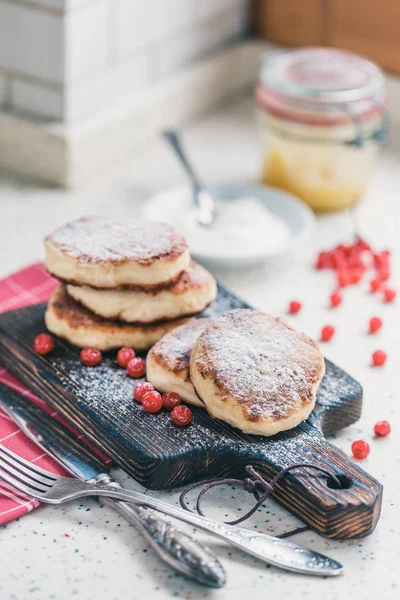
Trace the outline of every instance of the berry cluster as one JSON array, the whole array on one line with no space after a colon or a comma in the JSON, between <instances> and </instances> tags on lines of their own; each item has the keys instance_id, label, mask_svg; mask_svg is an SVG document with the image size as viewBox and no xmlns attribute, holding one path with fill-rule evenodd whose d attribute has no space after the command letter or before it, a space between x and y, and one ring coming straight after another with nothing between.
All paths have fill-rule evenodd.
<instances>
[{"instance_id":1,"label":"berry cluster","mask_svg":"<svg viewBox=\"0 0 400 600\"><path fill-rule=\"evenodd\" d=\"M168 392L162 395L148 382L140 382L134 389L133 396L136 401L140 403L145 411L151 413L158 413L162 408L170 413L170 417L173 423L179 426L186 426L192 421L192 413L189 407L181 404L181 399L178 393Z\"/></svg>"},{"instance_id":2,"label":"berry cluster","mask_svg":"<svg viewBox=\"0 0 400 600\"><path fill-rule=\"evenodd\" d=\"M318 254L315 266L318 270L325 269L334 271L336 280L336 287L329 297L329 306L334 309L340 306L344 300L340 289L360 283L368 272L373 270L374 274L369 283L371 293L380 293L385 303L392 303L396 297L396 291L386 285L391 276L390 263L391 254L389 250L384 250L376 253L367 242L358 236L354 243L348 245L340 244L331 250L323 251ZM372 365L378 367L383 366L387 359L387 354L382 350L376 350L372 355ZM328 342L335 336L335 328L331 325L326 325L321 329L320 342ZM376 334L383 326L382 318L372 317L369 322L368 328L369 334ZM303 307L300 301L292 300L288 307L288 313L294 315L299 313Z\"/></svg>"},{"instance_id":3,"label":"berry cluster","mask_svg":"<svg viewBox=\"0 0 400 600\"><path fill-rule=\"evenodd\" d=\"M392 302L396 296L396 291L388 287L386 283L390 278L391 273L390 268L390 250L385 250L378 252L374 252L370 245L363 239L357 238L353 244L348 245L340 244L331 250L319 252L315 266L318 269L329 269L335 272L337 288L341 288L360 283L366 274L372 269L375 274L369 283L371 293L380 292L385 302ZM339 292L336 288L330 298L330 304L333 308L339 305L343 301Z\"/></svg>"},{"instance_id":4,"label":"berry cluster","mask_svg":"<svg viewBox=\"0 0 400 600\"><path fill-rule=\"evenodd\" d=\"M142 377L145 373L146 369L145 361L141 358L136 356L135 352L132 348L126 347L122 347L117 354L116 360L119 366L126 369L128 375L133 378L138 378Z\"/></svg>"},{"instance_id":5,"label":"berry cluster","mask_svg":"<svg viewBox=\"0 0 400 600\"><path fill-rule=\"evenodd\" d=\"M386 303L393 302L396 296L396 291L388 287L386 283L389 279L391 274L390 267L390 251L386 250L376 253L366 241L358 237L353 244L348 245L340 244L331 250L319 252L315 265L317 269L329 269L335 271L337 287L330 296L330 306L335 309L344 301L339 289L351 285L358 284L371 269L375 272L369 283L370 293L380 293ZM372 366L384 366L387 356L383 350L377 350L372 355ZM369 334L376 334L382 327L382 320L378 317L371 317L369 324ZM325 325L321 333L321 341L328 341L334 336L334 327Z\"/></svg>"},{"instance_id":6,"label":"berry cluster","mask_svg":"<svg viewBox=\"0 0 400 600\"><path fill-rule=\"evenodd\" d=\"M147 382L140 382L134 387L133 396L136 401L141 404L144 410L149 413L156 413L163 409L170 412L171 419L177 426L186 426L192 421L192 411L186 406L181 405L181 399L178 393L168 392L162 395L156 391L151 383ZM135 355L135 351L131 348L124 347L119 350L116 358L118 365L125 369L130 377L137 378L143 377L145 373L146 369L145 361Z\"/></svg>"}]
</instances>

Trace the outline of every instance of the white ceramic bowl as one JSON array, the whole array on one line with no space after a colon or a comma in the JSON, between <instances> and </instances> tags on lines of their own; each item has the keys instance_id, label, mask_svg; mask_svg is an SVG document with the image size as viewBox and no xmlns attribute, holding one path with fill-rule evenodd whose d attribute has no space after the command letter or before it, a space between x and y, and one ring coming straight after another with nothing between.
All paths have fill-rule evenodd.
<instances>
[{"instance_id":1,"label":"white ceramic bowl","mask_svg":"<svg viewBox=\"0 0 400 600\"><path fill-rule=\"evenodd\" d=\"M236 200L247 197L255 197L261 200L270 212L284 221L289 231L287 243L279 248L265 250L262 254L252 255L251 257L242 255L239 246L235 253L228 255L211 254L210 250L190 245L191 255L200 262L231 268L248 267L264 262L270 258L285 254L293 250L306 241L314 230L316 221L314 214L310 208L296 197L279 189L255 184L220 184L209 186L209 191L217 204ZM143 211L143 217L151 220L162 221L175 225L179 221L178 212L186 208L190 211L192 200L192 191L190 186L182 186L154 195L146 204Z\"/></svg>"}]
</instances>

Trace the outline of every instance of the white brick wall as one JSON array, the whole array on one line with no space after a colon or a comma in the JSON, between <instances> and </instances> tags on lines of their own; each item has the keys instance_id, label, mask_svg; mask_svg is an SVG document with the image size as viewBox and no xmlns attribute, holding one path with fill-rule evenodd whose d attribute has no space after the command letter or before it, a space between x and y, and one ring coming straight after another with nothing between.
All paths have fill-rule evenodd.
<instances>
[{"instance_id":1,"label":"white brick wall","mask_svg":"<svg viewBox=\"0 0 400 600\"><path fill-rule=\"evenodd\" d=\"M61 120L64 115L64 101L62 89L53 88L15 77L11 82L11 106L17 111L21 111L25 113L31 113L39 117L55 120Z\"/></svg>"},{"instance_id":2,"label":"white brick wall","mask_svg":"<svg viewBox=\"0 0 400 600\"><path fill-rule=\"evenodd\" d=\"M212 17L220 13L224 10L229 9L235 9L238 7L242 7L247 4L241 0L199 0L196 4L196 9L197 15L199 19Z\"/></svg>"},{"instance_id":3,"label":"white brick wall","mask_svg":"<svg viewBox=\"0 0 400 600\"><path fill-rule=\"evenodd\" d=\"M68 0L24 0L25 4L31 5L35 8L39 6L44 8L51 9L59 11L65 9Z\"/></svg>"},{"instance_id":4,"label":"white brick wall","mask_svg":"<svg viewBox=\"0 0 400 600\"><path fill-rule=\"evenodd\" d=\"M8 79L6 75L0 73L0 107L3 107L5 104L7 99L7 95Z\"/></svg>"},{"instance_id":5,"label":"white brick wall","mask_svg":"<svg viewBox=\"0 0 400 600\"><path fill-rule=\"evenodd\" d=\"M243 30L243 23L241 11L220 10L219 4L215 1L211 11L212 17L208 13L207 20L188 28L187 30L180 35L169 38L162 43L159 48L160 73L161 77L166 77L180 68L192 63L199 58L214 51L239 35ZM215 11L215 4L218 4L219 11ZM225 5L229 2L225 1L221 1L221 5Z\"/></svg>"},{"instance_id":6,"label":"white brick wall","mask_svg":"<svg viewBox=\"0 0 400 600\"><path fill-rule=\"evenodd\" d=\"M150 0L143 1L133 0L114 0L117 7L117 53L119 58L123 57L144 46L154 44L180 31L195 21L196 17L195 7L197 2L193 0Z\"/></svg>"},{"instance_id":7,"label":"white brick wall","mask_svg":"<svg viewBox=\"0 0 400 600\"><path fill-rule=\"evenodd\" d=\"M68 121L82 120L115 104L136 91L168 76L203 56L217 50L240 35L247 27L248 0L0 0L0 105L5 103L4 90L10 89L11 108L45 118Z\"/></svg>"},{"instance_id":8,"label":"white brick wall","mask_svg":"<svg viewBox=\"0 0 400 600\"><path fill-rule=\"evenodd\" d=\"M64 21L65 42L64 73L64 80L69 81L94 71L106 70L109 64L110 50L109 20L112 0L102 0L98 2L94 2L79 9L66 14Z\"/></svg>"},{"instance_id":9,"label":"white brick wall","mask_svg":"<svg viewBox=\"0 0 400 600\"><path fill-rule=\"evenodd\" d=\"M7 1L0 0L0 66L8 70L15 71L46 80L61 82L63 78L63 52L64 38L63 21L61 17L55 14Z\"/></svg>"},{"instance_id":10,"label":"white brick wall","mask_svg":"<svg viewBox=\"0 0 400 600\"><path fill-rule=\"evenodd\" d=\"M74 122L82 120L102 110L112 107L116 99L120 102L128 102L134 93L150 85L154 80L154 74L152 58L147 52L135 56L119 65L94 74L89 77L81 78L74 86L68 86L65 92L64 119L69 122Z\"/></svg>"},{"instance_id":11,"label":"white brick wall","mask_svg":"<svg viewBox=\"0 0 400 600\"><path fill-rule=\"evenodd\" d=\"M31 5L35 7L41 7L59 12L71 10L93 2L93 0L23 0L23 3Z\"/></svg>"}]
</instances>

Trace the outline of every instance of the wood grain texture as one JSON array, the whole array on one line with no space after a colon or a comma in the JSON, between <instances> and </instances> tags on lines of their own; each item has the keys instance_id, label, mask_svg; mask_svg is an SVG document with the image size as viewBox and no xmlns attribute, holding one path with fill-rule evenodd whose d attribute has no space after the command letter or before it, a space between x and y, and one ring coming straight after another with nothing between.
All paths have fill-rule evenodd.
<instances>
[{"instance_id":1,"label":"wood grain texture","mask_svg":"<svg viewBox=\"0 0 400 600\"><path fill-rule=\"evenodd\" d=\"M325 0L284 0L254 0L253 5L254 20L256 32L263 38L280 44L293 46L314 45L320 45L324 43L324 32Z\"/></svg>"},{"instance_id":2,"label":"wood grain texture","mask_svg":"<svg viewBox=\"0 0 400 600\"><path fill-rule=\"evenodd\" d=\"M400 72L400 4L398 0L330 0L253 0L253 20L256 33L266 40L289 46L324 46L347 50L359 54L376 62L383 68L395 72Z\"/></svg>"},{"instance_id":3,"label":"wood grain texture","mask_svg":"<svg viewBox=\"0 0 400 600\"><path fill-rule=\"evenodd\" d=\"M330 39L323 42L329 43L333 46L357 53L375 61L384 68L396 72L400 72L400 4L398 0L355 0L330 0Z\"/></svg>"},{"instance_id":4,"label":"wood grain texture","mask_svg":"<svg viewBox=\"0 0 400 600\"><path fill-rule=\"evenodd\" d=\"M282 479L274 494L275 499L324 536L343 539L366 535L374 529L380 514L382 486L324 438L324 433L331 435L357 420L361 414L362 387L345 372L328 362L325 376L318 392L316 408L308 420L292 430L267 438L245 434L220 421L213 419L202 409L193 408L193 423L187 428L176 428L166 412L154 416L144 412L140 405L132 401L132 392L137 380L132 380L116 365L114 353L106 356L97 368L84 368L79 359L79 350L58 339L53 354L43 358L33 351L33 341L36 335L44 330L43 317L45 306L39 305L0 315L0 362L18 378L110 456L126 471L149 489L166 489L217 476L244 477L246 465L251 464L269 478L290 464L302 462L311 463L332 471L342 482L342 489L334 489L326 478L301 470ZM203 316L212 316L247 305L220 286L218 298L205 312Z\"/></svg>"}]
</instances>

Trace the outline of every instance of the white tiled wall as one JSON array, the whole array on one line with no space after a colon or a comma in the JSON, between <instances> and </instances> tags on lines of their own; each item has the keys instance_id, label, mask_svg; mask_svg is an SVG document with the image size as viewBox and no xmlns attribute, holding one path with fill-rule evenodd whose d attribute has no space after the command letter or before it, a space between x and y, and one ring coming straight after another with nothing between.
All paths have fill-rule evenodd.
<instances>
[{"instance_id":1,"label":"white tiled wall","mask_svg":"<svg viewBox=\"0 0 400 600\"><path fill-rule=\"evenodd\" d=\"M60 16L47 11L33 8L14 2L0 0L0 66L8 70L20 72L29 76L33 76L44 80L61 82L63 78L63 54L64 38L63 21Z\"/></svg>"},{"instance_id":2,"label":"white tiled wall","mask_svg":"<svg viewBox=\"0 0 400 600\"><path fill-rule=\"evenodd\" d=\"M3 74L0 73L0 107L4 106L6 102L7 98L7 88L8 82L7 77Z\"/></svg>"},{"instance_id":3,"label":"white tiled wall","mask_svg":"<svg viewBox=\"0 0 400 600\"><path fill-rule=\"evenodd\" d=\"M179 35L165 40L159 50L160 77L167 76L182 67L186 66L204 55L214 52L220 48L228 41L234 39L244 31L247 23L242 10L221 10L218 2L214 2L213 7L209 7L212 16L208 15L207 19L186 30ZM220 5L226 5L228 0L220 0ZM220 10L215 10L215 4Z\"/></svg>"},{"instance_id":4,"label":"white tiled wall","mask_svg":"<svg viewBox=\"0 0 400 600\"><path fill-rule=\"evenodd\" d=\"M8 103L10 108L45 118L68 121L82 120L121 101L124 96L169 76L180 69L236 39L246 31L248 0L0 0L0 104Z\"/></svg>"},{"instance_id":5,"label":"white tiled wall","mask_svg":"<svg viewBox=\"0 0 400 600\"><path fill-rule=\"evenodd\" d=\"M135 51L135 49L155 44L182 31L193 23L196 18L194 7L194 3L189 0L150 0L143 1L127 0L116 0L117 8L117 49L118 57L123 57Z\"/></svg>"},{"instance_id":6,"label":"white tiled wall","mask_svg":"<svg viewBox=\"0 0 400 600\"><path fill-rule=\"evenodd\" d=\"M78 85L67 86L64 95L64 119L69 122L74 122L83 120L88 116L95 114L105 108L113 105L116 100L123 103L135 93L154 82L154 72L152 58L148 53L139 53L124 62L81 79Z\"/></svg>"},{"instance_id":7,"label":"white tiled wall","mask_svg":"<svg viewBox=\"0 0 400 600\"><path fill-rule=\"evenodd\" d=\"M59 12L66 11L86 5L92 2L94 0L19 0L25 4L29 4L37 7L37 6L52 10Z\"/></svg>"},{"instance_id":8,"label":"white tiled wall","mask_svg":"<svg viewBox=\"0 0 400 600\"><path fill-rule=\"evenodd\" d=\"M15 76L11 81L11 104L16 111L21 111L25 113L31 113L36 116L50 119L59 120L62 116L64 112L64 101L62 89L53 88L48 86L44 86Z\"/></svg>"},{"instance_id":9,"label":"white tiled wall","mask_svg":"<svg viewBox=\"0 0 400 600\"><path fill-rule=\"evenodd\" d=\"M196 9L197 15L199 19L212 17L217 14L224 10L231 10L233 9L239 12L243 11L244 7L247 14L247 7L248 3L242 2L239 0L200 0L194 4L196 4Z\"/></svg>"},{"instance_id":10,"label":"white tiled wall","mask_svg":"<svg viewBox=\"0 0 400 600\"><path fill-rule=\"evenodd\" d=\"M70 81L90 73L107 69L109 62L109 48L110 42L109 27L110 5L116 0L102 0L84 6L78 10L73 10L66 13L64 20L65 48L64 63L64 80Z\"/></svg>"}]
</instances>

